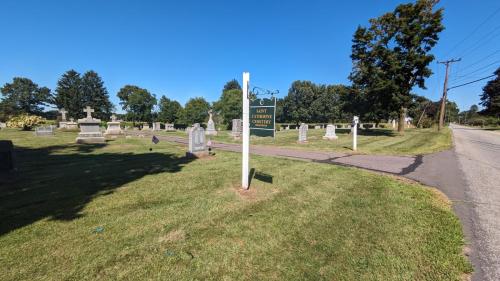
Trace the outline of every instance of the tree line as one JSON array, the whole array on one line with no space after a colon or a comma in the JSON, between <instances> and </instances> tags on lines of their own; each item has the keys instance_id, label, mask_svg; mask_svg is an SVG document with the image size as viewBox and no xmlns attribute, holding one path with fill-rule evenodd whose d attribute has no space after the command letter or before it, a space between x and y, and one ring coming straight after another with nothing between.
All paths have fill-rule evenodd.
<instances>
[{"instance_id":1,"label":"tree line","mask_svg":"<svg viewBox=\"0 0 500 281\"><path fill-rule=\"evenodd\" d=\"M426 126L435 122L438 111L438 103L412 93L415 87L426 89L425 81L432 73L429 65L435 58L430 52L439 40L439 33L445 28L442 24L443 9L435 9L436 0L418 0L414 3L400 4L392 11L369 20L369 26L359 26L353 35L351 53L353 66L349 78L351 85L328 85L316 84L310 81L293 81L286 96L277 99L276 120L283 123L298 123L302 122L315 123L348 122L357 114L364 121L377 123L391 119L399 119L398 131L404 130L404 120L406 116L412 117L416 125ZM88 105L94 107L96 117L107 121L114 109L102 80L96 72L88 71L82 75L73 70L69 70L59 80L54 95L47 87L40 87L29 79L17 77L0 89L4 97L0 103L0 119L19 113L46 115L55 115L57 111L43 111L44 107L51 106L68 109L70 117L79 118L84 116L82 108ZM215 122L230 127L232 119L242 118L242 96L240 83L233 79L225 84L217 101L210 103L201 97L191 98L183 107L178 101L162 96L158 99L146 89L133 85L126 85L117 92L122 110L127 113L119 116L125 120L139 122L150 122L154 120L188 126L194 123L202 123L207 121L209 109L213 109ZM485 109L482 114L500 115L500 69L495 72L496 77L484 86L481 102ZM448 121L457 121L458 109L455 103L448 101L445 113Z\"/></svg>"}]
</instances>

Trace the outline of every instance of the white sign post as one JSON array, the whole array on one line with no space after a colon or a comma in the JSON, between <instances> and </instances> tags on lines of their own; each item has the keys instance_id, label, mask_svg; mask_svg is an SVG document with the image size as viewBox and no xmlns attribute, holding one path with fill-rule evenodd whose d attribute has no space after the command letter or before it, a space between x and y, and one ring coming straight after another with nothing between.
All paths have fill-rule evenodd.
<instances>
[{"instance_id":1,"label":"white sign post","mask_svg":"<svg viewBox=\"0 0 500 281\"><path fill-rule=\"evenodd\" d=\"M249 72L243 72L243 89L242 93L243 97L243 122L242 135L243 139L242 152L242 189L249 189L249 138L250 134L249 117L249 98L248 91L250 76Z\"/></svg>"},{"instance_id":2,"label":"white sign post","mask_svg":"<svg viewBox=\"0 0 500 281\"><path fill-rule=\"evenodd\" d=\"M356 151L357 149L357 125L359 121L359 117L355 116L354 116L352 124L353 128L353 151Z\"/></svg>"}]
</instances>

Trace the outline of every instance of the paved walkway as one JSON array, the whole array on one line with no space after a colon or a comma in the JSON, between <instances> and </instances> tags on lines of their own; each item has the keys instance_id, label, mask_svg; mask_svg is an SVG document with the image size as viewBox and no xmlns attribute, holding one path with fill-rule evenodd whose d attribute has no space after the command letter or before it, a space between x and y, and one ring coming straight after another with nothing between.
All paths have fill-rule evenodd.
<instances>
[{"instance_id":1,"label":"paved walkway","mask_svg":"<svg viewBox=\"0 0 500 281\"><path fill-rule=\"evenodd\" d=\"M345 153L312 151L266 146L250 146L250 153L259 155L284 157L309 161L355 167L402 176L439 189L446 194L453 203L453 209L461 220L466 238L470 243L470 252L469 257L474 266L473 280L500 280L500 139L499 135L491 132L452 125L455 144L455 148L450 150L422 156L353 155ZM224 143L212 142L212 148L236 152L241 152L241 145ZM168 136L157 136L160 139L183 144L187 144L187 138Z\"/></svg>"}]
</instances>

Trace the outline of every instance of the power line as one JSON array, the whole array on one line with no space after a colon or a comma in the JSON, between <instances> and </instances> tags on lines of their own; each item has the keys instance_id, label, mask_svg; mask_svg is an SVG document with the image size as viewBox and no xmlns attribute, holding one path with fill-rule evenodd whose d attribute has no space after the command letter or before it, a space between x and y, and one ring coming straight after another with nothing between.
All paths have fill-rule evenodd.
<instances>
[{"instance_id":1,"label":"power line","mask_svg":"<svg viewBox=\"0 0 500 281\"><path fill-rule=\"evenodd\" d=\"M476 73L481 70L486 69L498 63L500 63L500 60L497 60L485 66L479 68L475 70L464 75L458 76L454 79L454 82L461 81L459 80L464 80L464 78L470 76L472 74Z\"/></svg>"},{"instance_id":2,"label":"power line","mask_svg":"<svg viewBox=\"0 0 500 281\"><path fill-rule=\"evenodd\" d=\"M448 90L460 87L474 83L496 76L496 74L495 74L479 79L469 82L455 86L448 88L446 89Z\"/></svg>"},{"instance_id":3,"label":"power line","mask_svg":"<svg viewBox=\"0 0 500 281\"><path fill-rule=\"evenodd\" d=\"M461 69L466 69L478 64L479 63L493 56L498 53L500 53L500 49L499 49L495 51L473 63L468 65Z\"/></svg>"},{"instance_id":4,"label":"power line","mask_svg":"<svg viewBox=\"0 0 500 281\"><path fill-rule=\"evenodd\" d=\"M448 55L452 53L457 47L468 39L476 33L479 29L480 28L494 16L499 12L500 12L500 7L497 9L489 16L482 22L470 33L463 39L456 44L448 53Z\"/></svg>"},{"instance_id":5,"label":"power line","mask_svg":"<svg viewBox=\"0 0 500 281\"><path fill-rule=\"evenodd\" d=\"M476 43L472 45L467 49L464 50L460 55L461 57L469 55L469 54L488 43L495 38L499 36L500 36L500 33L496 34L494 33L498 30L500 30L500 25L498 26L497 26L491 31L480 39Z\"/></svg>"}]
</instances>

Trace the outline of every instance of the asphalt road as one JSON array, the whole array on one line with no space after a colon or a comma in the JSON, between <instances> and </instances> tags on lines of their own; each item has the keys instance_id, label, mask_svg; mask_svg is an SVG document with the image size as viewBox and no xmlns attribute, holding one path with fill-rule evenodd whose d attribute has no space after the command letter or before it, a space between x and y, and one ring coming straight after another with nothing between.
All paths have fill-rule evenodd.
<instances>
[{"instance_id":1,"label":"asphalt road","mask_svg":"<svg viewBox=\"0 0 500 281\"><path fill-rule=\"evenodd\" d=\"M253 154L284 157L331 164L356 167L374 171L398 175L435 187L445 193L452 202L454 211L461 220L469 249L467 253L474 267L473 280L500 280L500 133L481 130L455 125L451 125L453 132L455 147L450 150L422 156L395 156L350 154L333 152L311 151L265 146L251 146L249 151ZM241 152L241 145L213 142L212 148L237 152ZM187 138L168 136L157 136L161 139L187 145Z\"/></svg>"},{"instance_id":2,"label":"asphalt road","mask_svg":"<svg viewBox=\"0 0 500 281\"><path fill-rule=\"evenodd\" d=\"M500 134L493 132L470 128L456 125L452 125L455 146L454 151L458 161L461 174L455 176L462 176L466 183L464 205L470 206L472 212L469 232L473 241L474 255L478 260L476 264L477 276L474 276L473 280L500 280Z\"/></svg>"}]
</instances>

